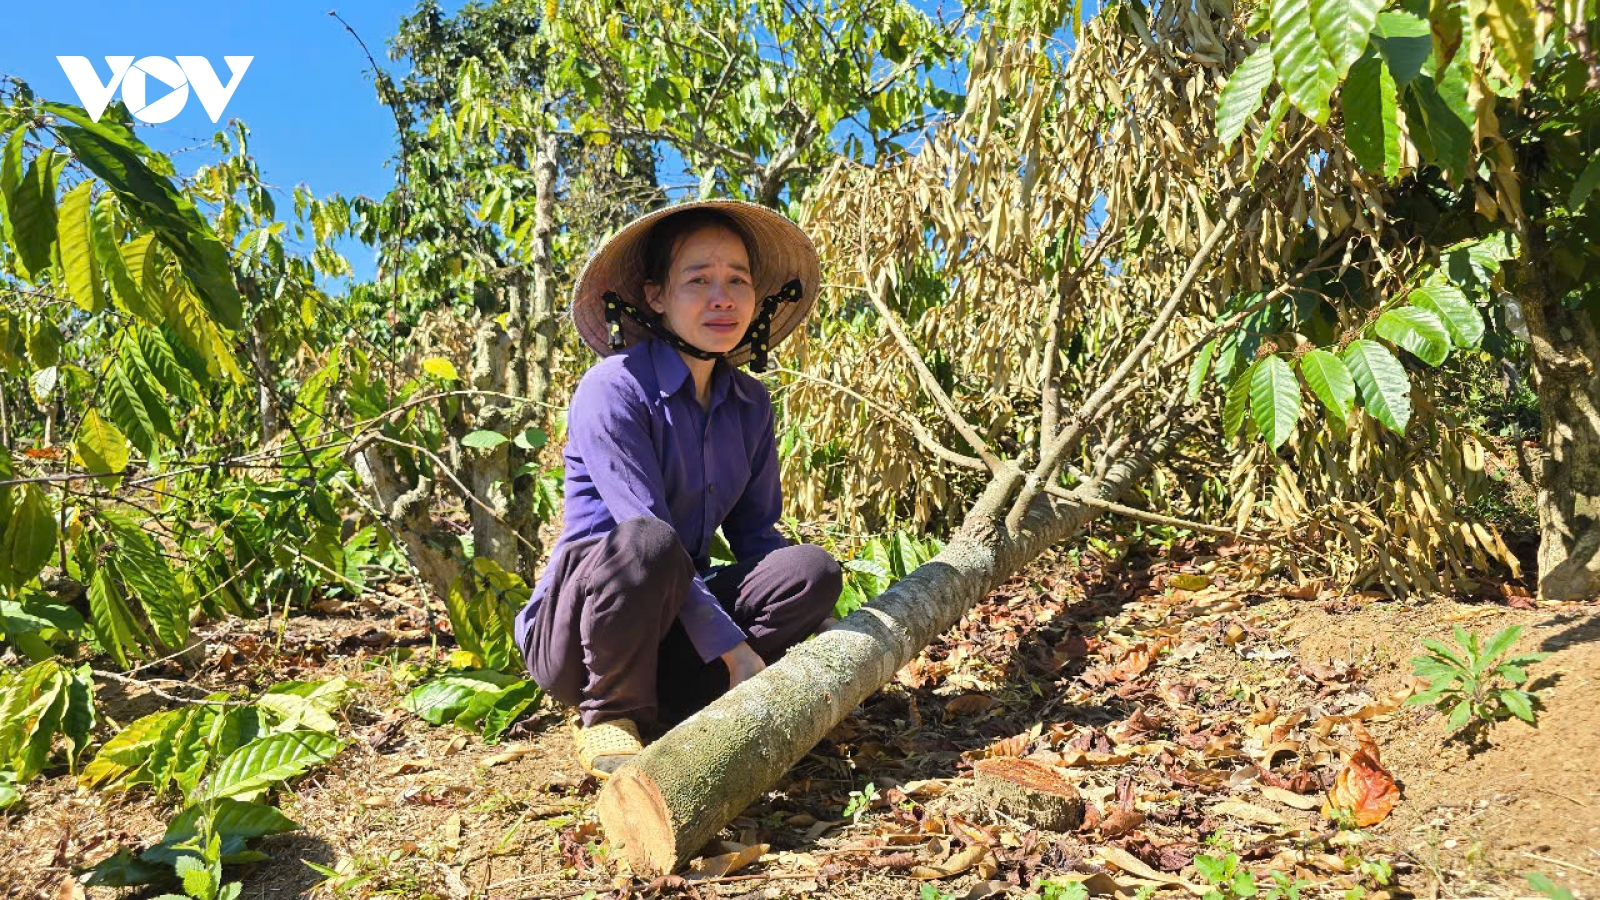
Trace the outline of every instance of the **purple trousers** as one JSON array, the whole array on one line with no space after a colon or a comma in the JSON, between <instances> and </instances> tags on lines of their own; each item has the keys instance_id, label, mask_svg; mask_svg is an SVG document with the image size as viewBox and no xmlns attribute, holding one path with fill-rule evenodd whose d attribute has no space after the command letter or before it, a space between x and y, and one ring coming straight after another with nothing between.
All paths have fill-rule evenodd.
<instances>
[{"instance_id":1,"label":"purple trousers","mask_svg":"<svg viewBox=\"0 0 1600 900\"><path fill-rule=\"evenodd\" d=\"M620 717L672 726L728 690L728 667L720 658L704 664L676 619L697 569L672 526L656 517L637 517L620 523L610 532L566 545L556 559L546 595L533 615L523 652L528 673L551 697L578 709L585 727ZM703 575L706 585L745 634L750 647L770 665L812 632L833 609L842 588L842 567L825 549L809 543L780 548L761 557L711 569Z\"/></svg>"}]
</instances>

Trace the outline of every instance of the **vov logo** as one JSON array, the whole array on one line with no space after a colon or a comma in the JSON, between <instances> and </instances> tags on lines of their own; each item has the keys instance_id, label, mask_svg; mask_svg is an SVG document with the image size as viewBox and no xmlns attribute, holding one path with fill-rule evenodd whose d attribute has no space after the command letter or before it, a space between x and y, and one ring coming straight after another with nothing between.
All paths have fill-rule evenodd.
<instances>
[{"instance_id":1,"label":"vov logo","mask_svg":"<svg viewBox=\"0 0 1600 900\"><path fill-rule=\"evenodd\" d=\"M149 56L136 60L133 56L104 56L111 73L110 82L102 83L88 58L81 56L57 56L58 60L91 119L97 122L120 84L124 103L136 118L151 124L169 121L184 109L192 86L213 123L217 122L254 56L224 56L230 71L230 82L224 86L205 56L180 56L174 61L165 57ZM148 83L152 78L172 90L153 102L148 102Z\"/></svg>"}]
</instances>

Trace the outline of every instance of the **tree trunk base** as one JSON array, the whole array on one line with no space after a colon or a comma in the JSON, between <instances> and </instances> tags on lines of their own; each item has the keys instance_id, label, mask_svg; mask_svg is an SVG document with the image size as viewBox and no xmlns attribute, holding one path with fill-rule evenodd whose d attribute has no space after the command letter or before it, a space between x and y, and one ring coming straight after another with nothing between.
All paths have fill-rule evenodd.
<instances>
[{"instance_id":1,"label":"tree trunk base","mask_svg":"<svg viewBox=\"0 0 1600 900\"><path fill-rule=\"evenodd\" d=\"M974 766L974 792L986 809L999 812L1033 827L1053 831L1070 831L1080 826L1084 816L1084 802L1075 787L1054 769L1032 761L1012 758L996 758L977 761Z\"/></svg>"}]
</instances>

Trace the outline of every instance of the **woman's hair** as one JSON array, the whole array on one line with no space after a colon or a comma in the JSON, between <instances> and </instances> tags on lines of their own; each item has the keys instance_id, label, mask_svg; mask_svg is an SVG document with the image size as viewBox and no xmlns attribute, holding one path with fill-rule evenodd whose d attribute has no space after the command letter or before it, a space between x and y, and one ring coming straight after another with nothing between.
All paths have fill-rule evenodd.
<instances>
[{"instance_id":1,"label":"woman's hair","mask_svg":"<svg viewBox=\"0 0 1600 900\"><path fill-rule=\"evenodd\" d=\"M699 231L710 228L719 228L729 231L742 241L754 275L758 263L753 239L736 219L715 209L695 208L671 215L659 221L651 228L644 243L644 270L646 280L665 286L669 275L673 256L680 242Z\"/></svg>"}]
</instances>

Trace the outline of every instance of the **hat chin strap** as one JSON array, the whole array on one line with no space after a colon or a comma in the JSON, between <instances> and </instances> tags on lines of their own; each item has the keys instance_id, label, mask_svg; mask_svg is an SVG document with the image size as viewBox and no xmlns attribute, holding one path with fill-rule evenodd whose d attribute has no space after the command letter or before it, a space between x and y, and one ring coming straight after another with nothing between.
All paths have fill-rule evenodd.
<instances>
[{"instance_id":1,"label":"hat chin strap","mask_svg":"<svg viewBox=\"0 0 1600 900\"><path fill-rule=\"evenodd\" d=\"M604 292L605 316L608 326L608 344L613 351L622 351L625 347L622 331L622 316L627 315L652 334L680 351L699 359L710 360L731 356L747 344L752 347L751 370L762 373L767 367L770 339L770 322L780 303L797 302L803 297L803 286L799 277L789 281L775 293L764 298L761 307L740 342L733 348L724 352L706 351L685 341L666 326L663 316L644 312L624 300L614 291Z\"/></svg>"}]
</instances>

